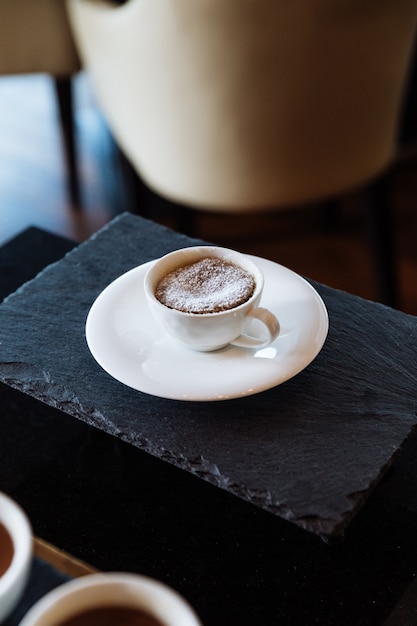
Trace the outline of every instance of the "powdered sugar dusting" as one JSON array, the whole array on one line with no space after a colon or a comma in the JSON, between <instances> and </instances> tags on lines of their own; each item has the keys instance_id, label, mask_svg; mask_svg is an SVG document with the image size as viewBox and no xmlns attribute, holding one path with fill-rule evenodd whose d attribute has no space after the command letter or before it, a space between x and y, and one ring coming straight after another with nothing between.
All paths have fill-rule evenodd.
<instances>
[{"instance_id":1,"label":"powdered sugar dusting","mask_svg":"<svg viewBox=\"0 0 417 626\"><path fill-rule=\"evenodd\" d=\"M245 302L252 294L255 288L255 280L251 274L235 264L216 257L207 257L191 264L177 269L165 276L158 284L155 293L156 298L167 307L190 313L213 313L231 309Z\"/></svg>"}]
</instances>

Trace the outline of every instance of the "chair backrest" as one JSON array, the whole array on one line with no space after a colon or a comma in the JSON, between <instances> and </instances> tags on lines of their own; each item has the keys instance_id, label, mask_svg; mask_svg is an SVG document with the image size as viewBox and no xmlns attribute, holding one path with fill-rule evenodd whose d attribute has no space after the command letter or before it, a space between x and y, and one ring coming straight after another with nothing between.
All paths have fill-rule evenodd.
<instances>
[{"instance_id":1,"label":"chair backrest","mask_svg":"<svg viewBox=\"0 0 417 626\"><path fill-rule=\"evenodd\" d=\"M80 60L74 42L65 5L62 0L0 0L0 75L10 74L47 73L58 76L72 74L80 68Z\"/></svg>"},{"instance_id":2,"label":"chair backrest","mask_svg":"<svg viewBox=\"0 0 417 626\"><path fill-rule=\"evenodd\" d=\"M399 116L417 20L416 0L291 0L283 1L233 0L131 0L117 7L103 0L66 0L82 59L95 87L97 99L119 145L149 185L167 197L193 206L231 211L293 204L322 198L355 187L386 168L394 153Z\"/></svg>"}]
</instances>

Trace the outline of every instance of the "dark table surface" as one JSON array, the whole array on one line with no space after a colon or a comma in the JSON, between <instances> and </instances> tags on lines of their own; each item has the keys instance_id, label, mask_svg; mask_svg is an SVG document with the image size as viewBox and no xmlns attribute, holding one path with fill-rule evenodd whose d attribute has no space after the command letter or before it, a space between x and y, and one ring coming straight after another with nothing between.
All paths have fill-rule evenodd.
<instances>
[{"instance_id":1,"label":"dark table surface","mask_svg":"<svg viewBox=\"0 0 417 626\"><path fill-rule=\"evenodd\" d=\"M114 381L98 367L79 338L89 306L101 289L124 271L193 241L148 222L125 215L0 305L1 343L0 489L15 497L28 512L37 534L99 568L137 571L160 578L183 593L198 611L204 624L413 624L417 610L416 591L412 584L417 568L416 436L408 437L416 423L416 318L316 284L330 312L330 333L322 353L307 370L278 388L244 399L219 403L186 403L164 400L135 392ZM217 455L209 451L220 466L230 449L230 429L246 433L258 448L265 433L277 435L276 415L282 428L293 435L292 448L301 446L307 456L297 458L287 473L264 453L264 463L238 438L232 458L240 460L237 478L256 489L241 491L232 485L220 483L186 463L171 438L168 457L142 443L154 439L164 442L158 421L200 446L189 425L202 426L207 439L215 429L228 444ZM74 247L72 243L33 228L0 249L1 285L3 297ZM46 324L45 309L66 320L69 332L63 345L60 321ZM271 506L276 494L283 495L282 484L288 485L289 498L285 507ZM60 314L50 308L58 293L69 309ZM260 498L256 488L266 477L271 487L268 498ZM326 451L332 444L337 453L318 455L320 439ZM281 453L291 446L288 436L275 448ZM292 514L296 511L314 510L312 516ZM70 292L78 294L74 302L67 302ZM334 481L326 476L335 467ZM332 492L326 501L321 489ZM332 516L325 517L330 503Z\"/></svg>"}]
</instances>

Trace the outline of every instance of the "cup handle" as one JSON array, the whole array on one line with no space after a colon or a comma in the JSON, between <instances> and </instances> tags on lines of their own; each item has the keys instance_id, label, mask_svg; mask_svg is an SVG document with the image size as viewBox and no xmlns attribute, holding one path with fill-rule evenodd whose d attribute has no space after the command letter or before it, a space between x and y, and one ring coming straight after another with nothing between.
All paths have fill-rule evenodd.
<instances>
[{"instance_id":1,"label":"cup handle","mask_svg":"<svg viewBox=\"0 0 417 626\"><path fill-rule=\"evenodd\" d=\"M280 325L278 320L274 314L267 309L262 307L258 307L251 310L246 314L246 318L254 318L259 320L267 331L268 335L267 337L261 338L251 335L245 332L231 342L231 344L239 347L256 348L267 346L277 337L280 331ZM247 319L247 325L250 320Z\"/></svg>"}]
</instances>

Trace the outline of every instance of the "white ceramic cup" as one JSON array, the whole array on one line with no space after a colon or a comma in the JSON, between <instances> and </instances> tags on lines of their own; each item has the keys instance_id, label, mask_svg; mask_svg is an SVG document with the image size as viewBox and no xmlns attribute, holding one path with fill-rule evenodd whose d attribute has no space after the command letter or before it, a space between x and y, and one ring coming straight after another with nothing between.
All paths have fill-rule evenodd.
<instances>
[{"instance_id":1,"label":"white ceramic cup","mask_svg":"<svg viewBox=\"0 0 417 626\"><path fill-rule=\"evenodd\" d=\"M151 578L135 574L119 572L112 572L87 575L63 584L47 594L36 603L23 618L19 626L56 626L66 619L89 609L117 606L140 609L157 619L165 626L202 626L194 611L181 595L164 584Z\"/></svg>"},{"instance_id":2,"label":"white ceramic cup","mask_svg":"<svg viewBox=\"0 0 417 626\"><path fill-rule=\"evenodd\" d=\"M261 299L264 283L264 278L260 269L253 261L243 254L230 249L214 246L199 246L176 250L156 260L145 275L144 284L148 304L155 319L167 333L196 351L212 351L230 344L246 348L258 348L268 345L278 336L280 327L278 321L273 313L266 309L258 306ZM255 281L255 290L247 301L231 309L212 313L189 313L170 308L161 303L155 296L156 287L163 277L175 270L207 257L215 257L231 262L250 273ZM250 324L255 318L257 322L257 332L253 331L254 324Z\"/></svg>"},{"instance_id":3,"label":"white ceramic cup","mask_svg":"<svg viewBox=\"0 0 417 626\"><path fill-rule=\"evenodd\" d=\"M32 558L32 532L30 523L25 513L17 503L4 493L0 492L0 521L9 533L13 544L13 556L9 567L0 578L0 623L13 611L22 595L28 580Z\"/></svg>"}]
</instances>

